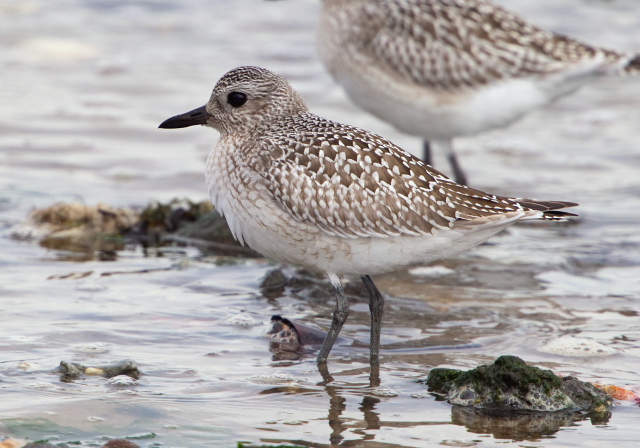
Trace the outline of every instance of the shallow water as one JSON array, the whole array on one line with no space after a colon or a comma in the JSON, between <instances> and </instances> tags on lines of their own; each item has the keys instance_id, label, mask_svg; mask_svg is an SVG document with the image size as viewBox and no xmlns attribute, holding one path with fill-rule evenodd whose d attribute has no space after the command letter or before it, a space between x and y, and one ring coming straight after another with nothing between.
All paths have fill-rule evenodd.
<instances>
[{"instance_id":1,"label":"shallow water","mask_svg":"<svg viewBox=\"0 0 640 448\"><path fill-rule=\"evenodd\" d=\"M319 4L316 0L265 1L57 1L13 0L0 4L0 61L5 87L0 93L0 301L2 329L0 336L0 435L100 446L106 437L135 437L142 447L234 446L237 441L373 447L476 446L570 447L637 446L638 407L632 401L619 402L608 423L564 420L525 422L486 420L465 414L430 396L414 379L424 376L432 366L471 368L508 353L559 373L639 391L640 362L640 130L640 79L602 79L511 127L455 142L474 186L496 193L580 202L578 224L516 226L466 255L437 264L448 269L415 270L376 277L379 288L389 294L383 330L382 386L391 390L368 388L368 308L357 302L328 365L335 381L324 385L311 354L301 361L273 361L263 334L273 313L326 327L331 320L332 298L305 301L294 295L268 299L259 294L259 280L272 266L262 259L229 266L214 258L200 258L197 249L164 250L161 257L146 257L138 247L122 251L114 261L73 262L69 254L8 237L31 209L61 201L134 205L181 196L204 199L203 161L218 135L208 128L169 132L155 129L163 119L204 104L215 81L226 71L243 63L265 66L288 77L316 113L378 132L411 150L420 148L417 139L401 134L352 106L324 71L315 55L313 30ZM640 8L635 1L521 0L508 4L541 25L621 50L640 49ZM95 366L127 358L135 359L143 374L136 386L112 386L102 377L87 377L63 384L51 371L62 359ZM560 356L539 351L546 343L566 335L587 338L621 351L609 357ZM283 372L278 382L263 375Z\"/></svg>"}]
</instances>

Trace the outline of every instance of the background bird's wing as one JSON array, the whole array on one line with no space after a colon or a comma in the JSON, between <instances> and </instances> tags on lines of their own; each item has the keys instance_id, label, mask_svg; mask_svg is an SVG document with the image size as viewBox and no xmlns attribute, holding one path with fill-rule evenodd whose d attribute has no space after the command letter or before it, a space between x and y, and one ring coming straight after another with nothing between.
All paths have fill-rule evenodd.
<instances>
[{"instance_id":1,"label":"background bird's wing","mask_svg":"<svg viewBox=\"0 0 640 448\"><path fill-rule=\"evenodd\" d=\"M413 0L412 1L384 2L379 5L371 5L363 20L370 25L360 27L362 33L367 33L368 39L360 40L368 42L363 50L375 58L377 63L386 63L391 72L398 72L418 84L441 89L454 89L485 84L504 78L515 78L550 73L565 68L568 62L578 62L593 58L599 54L614 59L619 57L618 53L594 48L568 37L540 29L530 24L518 16L492 4L471 1L463 2L451 1Z\"/></svg>"}]
</instances>

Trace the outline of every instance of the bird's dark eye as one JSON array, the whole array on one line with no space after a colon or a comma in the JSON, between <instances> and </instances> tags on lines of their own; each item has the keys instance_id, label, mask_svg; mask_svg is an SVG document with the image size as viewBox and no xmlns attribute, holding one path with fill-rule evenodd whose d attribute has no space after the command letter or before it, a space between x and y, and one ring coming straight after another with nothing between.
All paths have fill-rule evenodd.
<instances>
[{"instance_id":1,"label":"bird's dark eye","mask_svg":"<svg viewBox=\"0 0 640 448\"><path fill-rule=\"evenodd\" d=\"M245 93L239 92L232 92L228 94L227 99L228 103L233 107L237 108L240 107L245 104L247 100L247 96Z\"/></svg>"}]
</instances>

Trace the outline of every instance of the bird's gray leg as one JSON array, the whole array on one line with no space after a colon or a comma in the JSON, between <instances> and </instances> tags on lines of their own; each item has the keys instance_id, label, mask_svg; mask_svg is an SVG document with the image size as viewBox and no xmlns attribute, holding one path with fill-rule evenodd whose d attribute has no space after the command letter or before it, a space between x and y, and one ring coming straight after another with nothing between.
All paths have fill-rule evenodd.
<instances>
[{"instance_id":1,"label":"bird's gray leg","mask_svg":"<svg viewBox=\"0 0 640 448\"><path fill-rule=\"evenodd\" d=\"M384 304L384 299L382 295L375 285L372 279L368 274L361 277L369 296L369 306L371 314L370 358L371 370L371 386L377 386L380 384L379 373L379 358L380 344L381 328Z\"/></svg>"},{"instance_id":2,"label":"bird's gray leg","mask_svg":"<svg viewBox=\"0 0 640 448\"><path fill-rule=\"evenodd\" d=\"M338 276L334 274L329 274L329 278L331 281L335 291L336 299L336 306L333 315L332 323L317 358L317 364L322 364L326 363L329 354L343 325L347 318L350 311L348 301L344 294L344 290L341 282Z\"/></svg>"},{"instance_id":3,"label":"bird's gray leg","mask_svg":"<svg viewBox=\"0 0 640 448\"><path fill-rule=\"evenodd\" d=\"M424 139L423 144L423 155L422 160L427 164L431 166L433 166L431 151L431 145L429 141Z\"/></svg>"},{"instance_id":4,"label":"bird's gray leg","mask_svg":"<svg viewBox=\"0 0 640 448\"><path fill-rule=\"evenodd\" d=\"M369 306L371 314L371 323L370 350L371 360L379 360L379 352L382 320L384 304L384 299L382 295L375 285L372 279L369 275L360 276L369 294Z\"/></svg>"}]
</instances>

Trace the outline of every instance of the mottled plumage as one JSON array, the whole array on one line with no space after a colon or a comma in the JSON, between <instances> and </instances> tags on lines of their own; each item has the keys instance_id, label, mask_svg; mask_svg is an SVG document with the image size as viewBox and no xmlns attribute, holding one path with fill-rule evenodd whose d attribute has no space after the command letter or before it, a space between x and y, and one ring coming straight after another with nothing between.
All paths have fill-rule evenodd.
<instances>
[{"instance_id":1,"label":"mottled plumage","mask_svg":"<svg viewBox=\"0 0 640 448\"><path fill-rule=\"evenodd\" d=\"M640 73L640 57L590 46L569 37L541 29L505 9L482 0L323 0L323 9L318 34L319 52L328 69L354 102L380 118L391 123L404 132L442 143L449 149L453 164L457 164L451 148L451 138L474 134L496 127L506 126L531 111L567 94L597 76L616 73Z\"/></svg>"},{"instance_id":2,"label":"mottled plumage","mask_svg":"<svg viewBox=\"0 0 640 448\"><path fill-rule=\"evenodd\" d=\"M278 122L277 127L266 131L257 143L266 153L279 155L265 171L266 187L279 204L296 220L310 223L329 235L347 238L431 235L434 229L454 229L456 223L509 212L524 211L525 207L517 199L498 197L456 183L390 142L378 136L353 127L329 121L307 112ZM546 209L563 205L557 202Z\"/></svg>"},{"instance_id":3,"label":"mottled plumage","mask_svg":"<svg viewBox=\"0 0 640 448\"><path fill-rule=\"evenodd\" d=\"M160 127L171 128L202 124L218 129L222 136L208 159L206 173L211 198L218 211L224 215L235 237L259 252L276 260L326 272L336 288L339 308L343 314L349 311L341 291L340 274L361 274L371 294L373 304L382 312L382 298L369 276L419 262L423 263L455 255L480 243L516 221L536 218L562 220L571 214L556 210L576 205L572 203L525 200L491 195L456 183L384 138L357 128L333 122L310 113L300 97L283 78L267 70L254 67L240 67L224 75L215 87L208 105L165 121ZM324 363L335 337L330 335L317 360ZM375 334L372 338L372 357L378 358ZM341 326L334 317L332 328Z\"/></svg>"}]
</instances>

